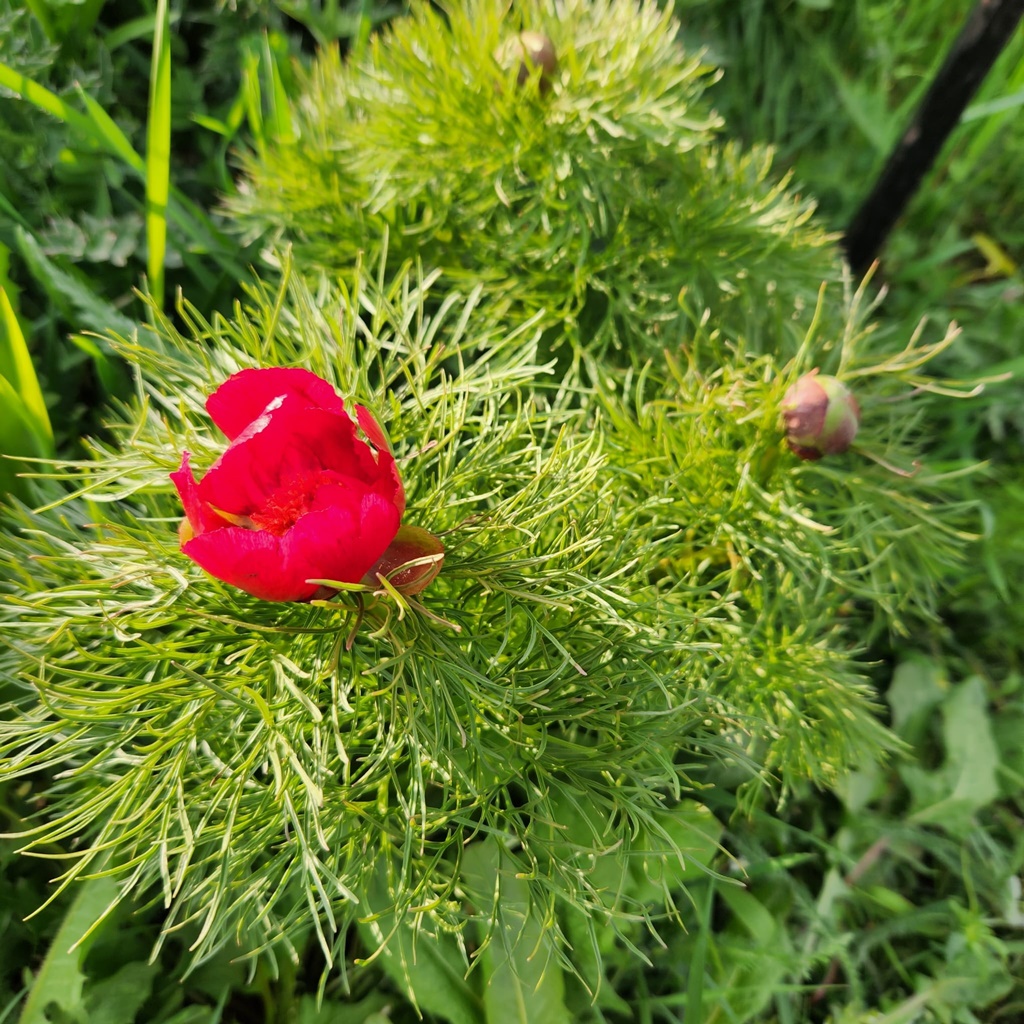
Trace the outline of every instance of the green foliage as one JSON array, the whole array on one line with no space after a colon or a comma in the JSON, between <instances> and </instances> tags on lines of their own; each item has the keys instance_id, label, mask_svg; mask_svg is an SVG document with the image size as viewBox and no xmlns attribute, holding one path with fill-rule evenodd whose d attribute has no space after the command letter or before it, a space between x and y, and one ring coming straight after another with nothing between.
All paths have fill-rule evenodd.
<instances>
[{"instance_id":1,"label":"green foliage","mask_svg":"<svg viewBox=\"0 0 1024 1024\"><path fill-rule=\"evenodd\" d=\"M2 281L33 340L61 445L84 359L122 405L85 460L41 471L34 482L54 503L35 514L16 504L2 554L0 788L6 831L48 868L0 845L2 1006L28 992L24 1019L201 1022L511 1021L940 1020L1012 1020L1022 1001L1020 605L1022 495L1005 471L1023 436L1014 385L989 385L981 401L952 402L976 380L1019 369L1018 201L1015 42L910 219L889 250L890 295L877 307L847 283L808 202L772 177L768 155L727 142L712 100L747 142L776 142L839 226L939 57L955 21L929 4L686 4L682 49L670 14L626 3L537 3L507 13L488 3L427 9L367 44L372 5L281 4L321 42L352 32L353 61L328 51L303 73L273 11L163 7L116 26L97 2L0 9L4 83L29 98L0 129L0 236L15 256ZM178 503L166 477L185 446L204 467L220 452L201 401L234 368L272 363L308 365L380 415L397 448L413 519L445 537L444 573L415 601L354 588L309 606L263 605L206 577L177 552ZM816 365L846 380L864 408L854 449L814 465L783 448L777 406L790 382ZM217 184L248 230L293 243L292 255L266 252L286 283L254 286L229 318L214 314L238 288L238 255L204 211ZM548 31L562 60L553 89L518 88L493 53L519 27ZM191 298L136 334L129 290L147 259ZM166 250L156 194L145 250L145 191L169 172ZM156 68L173 71L147 115L151 38L167 26ZM901 657L880 714L895 634L932 652ZM248 179L235 196L227 155L243 136ZM119 901L76 952L64 940L107 911L111 891ZM166 162L141 141L146 125L174 142ZM28 922L52 874L69 887ZM979 453L996 459L986 474L960 472ZM56 310L81 331L67 350ZM950 317L965 321L968 344L954 344ZM307 283L286 280L292 257Z\"/></svg>"},{"instance_id":2,"label":"green foliage","mask_svg":"<svg viewBox=\"0 0 1024 1024\"><path fill-rule=\"evenodd\" d=\"M51 949L37 975L30 994L23 1007L19 1020L20 1024L44 1024L53 1018L53 1003L57 1003L62 1014L67 1018L73 1019L86 1011L82 1000L84 977L81 967L94 938L96 922L101 919L116 896L116 886L106 878L97 878L80 887L71 906L54 938Z\"/></svg>"},{"instance_id":3,"label":"green foliage","mask_svg":"<svg viewBox=\"0 0 1024 1024\"><path fill-rule=\"evenodd\" d=\"M694 309L708 308L721 331L743 335L752 349L794 345L800 334L790 320L812 306L821 280L838 277L838 261L826 234L810 218L812 204L771 178L769 153L745 152L718 139L719 120L702 96L715 71L697 55L680 52L674 18L654 5L622 2L505 5L485 1L454 5L444 18L425 4L373 40L364 60L344 63L329 49L300 81L291 109L293 137L243 159L248 180L227 206L251 231L294 246L296 266L345 274L363 252L374 261L386 234L391 268L416 258L460 285L481 282L488 296L511 303L510 313L523 318L539 311L594 350L656 346L686 322L677 300L682 287ZM525 27L550 33L560 60L551 90L542 94L536 75L521 89L494 56L502 41Z\"/></svg>"},{"instance_id":4,"label":"green foliage","mask_svg":"<svg viewBox=\"0 0 1024 1024\"><path fill-rule=\"evenodd\" d=\"M223 18L219 4L161 5L159 19L154 5L104 5L99 2L19 5L0 0L0 88L4 93L0 153L0 243L13 253L8 275L21 292L19 305L45 392L61 395L55 425L58 447L65 449L98 427L98 409L104 396L124 397L123 374L97 346L69 347L66 337L83 329L124 331L118 317L138 318L133 290L147 274L155 296L183 285L203 307L229 302L238 292L247 262L236 241L223 234L221 217L210 211L219 189L232 188L227 148L245 135L246 99L263 100L244 79L241 54L273 54L279 81L293 43L283 32L287 21L270 5L242 5ZM259 76L270 76L266 58L251 69ZM154 37L160 44L151 62Z\"/></svg>"},{"instance_id":5,"label":"green foliage","mask_svg":"<svg viewBox=\"0 0 1024 1024\"><path fill-rule=\"evenodd\" d=\"M825 784L891 746L856 662L858 643L827 593L892 607L913 578L940 573L956 553L956 531L922 500L942 479L902 476L854 451L826 473L782 452L777 410L783 390L806 366L734 353L728 368L705 380L696 369L625 374L595 392L538 360L541 331L529 324L511 329L482 295L431 297L437 277L383 272L339 293L286 281L276 292L258 283L230 322L182 305L183 336L154 306L145 344L116 338L115 349L139 367L139 399L111 429L121 441L51 475L77 495L35 515L16 512L2 566L7 583L6 672L16 683L0 731L0 775L45 787L46 809L20 834L28 849L75 841L63 884L105 868L127 895L163 900L162 940L195 921L194 961L261 950L279 960L301 956L312 930L328 964L342 964L348 926L361 920L415 999L453 974L446 947L488 980L466 1007L498 1021L494 990L562 1005L561 970L600 992L601 924L621 935L674 915L684 870L713 857L719 827L693 801L722 772L780 778L784 793L807 779ZM408 519L445 538L446 568L420 601L349 587L332 600L295 605L258 602L207 577L180 556L173 524L180 511L167 479L183 448L207 466L220 450L201 408L206 393L238 367L252 365L307 365L379 415L396 448L410 502ZM931 353L914 347L875 365L864 332L850 326L837 366L882 396L925 382L919 368ZM868 427L864 445L906 462L896 403L881 404L887 419ZM892 536L934 533L929 562L903 552ZM883 578L861 562L867 539L892 551ZM869 510L883 481L893 500L877 518ZM851 502L862 509L856 535L840 509ZM597 957L572 960L565 943Z\"/></svg>"},{"instance_id":6,"label":"green foliage","mask_svg":"<svg viewBox=\"0 0 1024 1024\"><path fill-rule=\"evenodd\" d=\"M566 384L519 393L524 384L543 384L534 330L503 331L496 320L451 296L434 317L424 314L426 288L404 275L385 290L365 281L351 296L315 301L305 289L255 293L251 313L207 323L189 306L179 311L195 333L184 338L154 310L157 326L147 345L119 345L141 367L144 401L117 430L126 445L56 474L90 500L13 522L24 531L3 558L8 585L8 670L22 681L2 727L5 777L30 777L59 763L79 766L47 786L54 800L24 839L33 847L77 835L88 840L63 879L91 872L104 849L127 894L159 890L169 909L164 933L195 917L203 923L194 951L201 962L231 940L250 950L305 934L311 911L326 957L336 960L348 921L365 912L359 897L383 871L389 899L400 917L419 906L447 927L460 925L464 899L479 900L458 870L463 844L475 834L501 836L546 914L563 900L611 915L610 894L594 890L585 873L556 857L538 822L556 820L550 804L560 793L571 794L636 829L692 784L675 753L687 744L710 754L720 747L705 681L708 643L690 612L652 628L654 593L632 588L640 569L601 557L607 538L621 529L611 519L611 481L601 477L601 431L582 430L583 412ZM201 410L205 394L234 368L251 363L308 364L380 413L402 460L412 519L446 538L446 567L424 606L356 593L311 606L254 603L182 563L172 523L179 511L166 477L184 447L208 465L217 449Z\"/></svg>"},{"instance_id":7,"label":"green foliage","mask_svg":"<svg viewBox=\"0 0 1024 1024\"><path fill-rule=\"evenodd\" d=\"M804 791L788 806L785 818L757 811L750 818L734 816L723 840L735 856L721 868L733 878L690 883L694 904L684 916L690 930L665 935L666 945L644 944L653 968L623 967L610 976L657 1020L676 1021L828 1020L864 1024L880 1021L970 1021L1012 1019L1020 1002L1024 944L1016 937L1023 918L1019 878L1024 852L1015 823L1021 808L1021 778L1016 774L1010 799L1003 809L977 788L969 811L961 799L968 788L985 783L990 763L1004 779L1015 773L1020 709L1020 680L963 679L951 683L944 663L915 657L901 664L888 695L898 733L912 756L850 774L837 788L841 804ZM929 817L905 814L916 763L958 762L965 743L984 744L984 763L963 766L967 774L938 772L934 793L944 809ZM721 788L709 801L718 815L729 814L731 797ZM973 708L971 725L982 735L965 739L964 704ZM1006 715L1012 724L999 740L998 725ZM706 911L714 906L714 927Z\"/></svg>"},{"instance_id":8,"label":"green foliage","mask_svg":"<svg viewBox=\"0 0 1024 1024\"><path fill-rule=\"evenodd\" d=\"M822 217L838 231L846 226L908 121L973 6L965 0L939 6L928 0L914 0L898 7L876 0L860 0L847 4L782 4L753 0L738 4L716 0L680 0L688 44L709 46L709 57L724 66L724 75L711 94L733 132L748 142L778 146L780 160L820 200ZM882 253L883 271L891 289L883 308L889 322L913 323L942 309L939 325L952 318L965 326L967 338L944 367L952 375L1020 371L1016 341L1024 327L1020 297L1024 237L1021 233L1019 167L1024 155L1024 121L1018 116L1024 82L1024 38L1018 33L1008 43ZM1018 386L993 387L971 411L948 409L952 427L934 433L947 452L987 457L1024 432Z\"/></svg>"}]
</instances>

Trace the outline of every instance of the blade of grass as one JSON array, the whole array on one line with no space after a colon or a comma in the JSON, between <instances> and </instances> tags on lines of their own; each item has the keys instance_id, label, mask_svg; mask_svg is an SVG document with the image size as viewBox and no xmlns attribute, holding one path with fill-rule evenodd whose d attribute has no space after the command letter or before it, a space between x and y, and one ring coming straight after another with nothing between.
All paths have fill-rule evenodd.
<instances>
[{"instance_id":1,"label":"blade of grass","mask_svg":"<svg viewBox=\"0 0 1024 1024\"><path fill-rule=\"evenodd\" d=\"M102 148L109 149L109 145L97 128L92 118L76 110L59 96L4 63L0 61L0 85L11 90L36 107L60 119Z\"/></svg>"},{"instance_id":2,"label":"blade of grass","mask_svg":"<svg viewBox=\"0 0 1024 1024\"><path fill-rule=\"evenodd\" d=\"M78 85L76 91L91 118L94 136L107 151L121 158L133 170L141 176L145 176L146 170L145 162L135 150L128 138L98 102Z\"/></svg>"},{"instance_id":3,"label":"blade of grass","mask_svg":"<svg viewBox=\"0 0 1024 1024\"><path fill-rule=\"evenodd\" d=\"M126 44L135 40L149 37L154 34L157 15L153 13L131 19L106 32L103 39L108 51L113 51ZM174 25L180 21L181 13L171 11L169 15L169 24Z\"/></svg>"},{"instance_id":4,"label":"blade of grass","mask_svg":"<svg viewBox=\"0 0 1024 1024\"><path fill-rule=\"evenodd\" d=\"M146 195L147 270L150 290L158 307L162 307L164 298L164 281L170 175L171 75L171 62L167 0L158 0L151 66L145 177Z\"/></svg>"},{"instance_id":5,"label":"blade of grass","mask_svg":"<svg viewBox=\"0 0 1024 1024\"><path fill-rule=\"evenodd\" d=\"M42 0L25 0L25 5L39 23L46 37L51 43L58 41L56 32L47 6Z\"/></svg>"},{"instance_id":6,"label":"blade of grass","mask_svg":"<svg viewBox=\"0 0 1024 1024\"><path fill-rule=\"evenodd\" d=\"M30 413L25 404L6 378L0 376L0 502L10 495L16 496L23 501L30 502L32 498L28 482L20 476L28 467L23 459L35 459L51 457L53 453L43 450Z\"/></svg>"},{"instance_id":7,"label":"blade of grass","mask_svg":"<svg viewBox=\"0 0 1024 1024\"><path fill-rule=\"evenodd\" d=\"M273 137L278 142L291 143L294 139L290 118L288 97L278 59L278 51L272 44L269 33L263 32L263 56L269 79L269 85L267 92L269 107L268 119Z\"/></svg>"},{"instance_id":8,"label":"blade of grass","mask_svg":"<svg viewBox=\"0 0 1024 1024\"><path fill-rule=\"evenodd\" d=\"M704 1017L704 985L705 965L711 925L711 910L713 905L715 890L715 878L709 878L703 902L698 908L700 918L694 951L689 967L686 996L686 1018L696 1021Z\"/></svg>"},{"instance_id":9,"label":"blade of grass","mask_svg":"<svg viewBox=\"0 0 1024 1024\"><path fill-rule=\"evenodd\" d=\"M0 288L0 374L11 386L24 406L29 418L28 422L43 452L53 454L53 433L44 399L20 324L5 289Z\"/></svg>"},{"instance_id":10,"label":"blade of grass","mask_svg":"<svg viewBox=\"0 0 1024 1024\"><path fill-rule=\"evenodd\" d=\"M352 45L353 61L358 62L362 57L369 39L373 25L371 14L373 4L371 0L361 0L356 33Z\"/></svg>"},{"instance_id":11,"label":"blade of grass","mask_svg":"<svg viewBox=\"0 0 1024 1024\"><path fill-rule=\"evenodd\" d=\"M254 43L245 53L242 75L246 115L254 146L262 158L265 152L265 138L262 108L262 90L259 72L260 56Z\"/></svg>"}]
</instances>

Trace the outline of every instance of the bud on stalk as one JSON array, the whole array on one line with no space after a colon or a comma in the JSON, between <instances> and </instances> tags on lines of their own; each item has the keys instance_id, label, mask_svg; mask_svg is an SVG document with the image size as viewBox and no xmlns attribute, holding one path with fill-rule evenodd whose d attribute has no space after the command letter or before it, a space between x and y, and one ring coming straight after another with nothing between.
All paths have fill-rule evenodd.
<instances>
[{"instance_id":1,"label":"bud on stalk","mask_svg":"<svg viewBox=\"0 0 1024 1024\"><path fill-rule=\"evenodd\" d=\"M393 588L405 596L413 596L424 590L436 577L440 571L444 558L444 546L438 538L425 529L414 526L402 525L387 549L364 579L371 585L377 584L379 576L386 578Z\"/></svg>"},{"instance_id":2,"label":"bud on stalk","mask_svg":"<svg viewBox=\"0 0 1024 1024\"><path fill-rule=\"evenodd\" d=\"M545 94L550 88L552 79L557 69L558 60L553 41L541 32L525 31L505 41L495 54L496 59L504 67L509 68L518 60L517 85L524 86L534 68L540 68L540 91Z\"/></svg>"},{"instance_id":3,"label":"bud on stalk","mask_svg":"<svg viewBox=\"0 0 1024 1024\"><path fill-rule=\"evenodd\" d=\"M803 460L816 460L826 455L840 454L848 450L858 431L860 420L860 408L851 391L835 377L821 374L816 369L801 377L787 392L782 401L781 409L788 447Z\"/></svg>"}]
</instances>

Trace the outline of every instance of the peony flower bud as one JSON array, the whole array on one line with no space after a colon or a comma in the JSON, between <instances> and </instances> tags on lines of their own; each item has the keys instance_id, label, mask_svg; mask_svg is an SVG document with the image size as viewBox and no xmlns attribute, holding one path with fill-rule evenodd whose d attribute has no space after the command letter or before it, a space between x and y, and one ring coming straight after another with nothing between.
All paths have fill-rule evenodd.
<instances>
[{"instance_id":1,"label":"peony flower bud","mask_svg":"<svg viewBox=\"0 0 1024 1024\"><path fill-rule=\"evenodd\" d=\"M782 401L781 408L788 446L802 460L816 460L825 455L838 454L847 451L856 436L860 421L859 405L850 390L834 376L821 375L816 369L801 377L787 392Z\"/></svg>"},{"instance_id":2,"label":"peony flower bud","mask_svg":"<svg viewBox=\"0 0 1024 1024\"><path fill-rule=\"evenodd\" d=\"M379 575L385 577L393 587L405 596L413 596L424 590L439 574L444 558L444 546L438 538L423 528L403 524L387 549L367 575L365 581L371 585L377 584Z\"/></svg>"},{"instance_id":3,"label":"peony flower bud","mask_svg":"<svg viewBox=\"0 0 1024 1024\"><path fill-rule=\"evenodd\" d=\"M540 92L546 92L550 87L552 78L557 70L558 60L553 42L549 37L541 33L530 31L524 31L517 36L506 41L495 54L496 58L501 65L510 68L518 60L517 84L521 86L525 84L534 68L540 67Z\"/></svg>"}]
</instances>

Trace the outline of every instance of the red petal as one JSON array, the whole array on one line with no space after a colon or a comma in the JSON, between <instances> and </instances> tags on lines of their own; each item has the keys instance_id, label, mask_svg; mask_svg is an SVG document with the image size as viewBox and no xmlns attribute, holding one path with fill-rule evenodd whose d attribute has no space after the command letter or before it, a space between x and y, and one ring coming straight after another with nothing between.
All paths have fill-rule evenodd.
<instances>
[{"instance_id":1,"label":"red petal","mask_svg":"<svg viewBox=\"0 0 1024 1024\"><path fill-rule=\"evenodd\" d=\"M198 486L190 466L190 455L186 450L183 455L179 469L169 475L181 499L189 525L196 536L208 531L219 529L227 525L225 520L201 499Z\"/></svg>"},{"instance_id":2,"label":"red petal","mask_svg":"<svg viewBox=\"0 0 1024 1024\"><path fill-rule=\"evenodd\" d=\"M366 407L361 405L355 405L358 424L372 444L380 451L390 452L390 446L382 429L377 421Z\"/></svg>"},{"instance_id":3,"label":"red petal","mask_svg":"<svg viewBox=\"0 0 1024 1024\"><path fill-rule=\"evenodd\" d=\"M308 600L318 587L304 583L304 579L286 571L282 538L265 531L254 531L232 526L196 537L182 545L183 552L213 576L260 599L274 601Z\"/></svg>"},{"instance_id":4,"label":"red petal","mask_svg":"<svg viewBox=\"0 0 1024 1024\"><path fill-rule=\"evenodd\" d=\"M364 493L356 504L336 505L312 512L301 518L291 530L281 538L288 575L295 579L324 579L357 584L385 551L397 532L400 522L400 514L393 501L375 492Z\"/></svg>"},{"instance_id":5,"label":"red petal","mask_svg":"<svg viewBox=\"0 0 1024 1024\"><path fill-rule=\"evenodd\" d=\"M394 500L400 515L404 514L406 503L404 488L394 459L388 451L380 451L378 455L378 466L381 473L386 474L395 487Z\"/></svg>"},{"instance_id":6,"label":"red petal","mask_svg":"<svg viewBox=\"0 0 1024 1024\"><path fill-rule=\"evenodd\" d=\"M358 583L385 551L398 530L400 515L392 500L373 491L358 495L346 490L349 501L308 513L282 536L230 526L190 539L181 549L211 575L261 599L277 601L309 600L319 586L305 582L312 578Z\"/></svg>"},{"instance_id":7,"label":"red petal","mask_svg":"<svg viewBox=\"0 0 1024 1024\"><path fill-rule=\"evenodd\" d=\"M249 424L263 413L269 403L279 397L291 397L301 400L304 406L340 414L344 414L344 403L329 383L307 370L293 367L280 368L246 369L234 374L221 384L207 399L206 408L216 425L232 440L244 431Z\"/></svg>"},{"instance_id":8,"label":"red petal","mask_svg":"<svg viewBox=\"0 0 1024 1024\"><path fill-rule=\"evenodd\" d=\"M378 465L392 477L397 487L397 500L400 513L404 513L405 507L405 497L404 488L386 436L377 421L365 406L355 405L356 413L359 426L378 452Z\"/></svg>"},{"instance_id":9,"label":"red petal","mask_svg":"<svg viewBox=\"0 0 1024 1024\"><path fill-rule=\"evenodd\" d=\"M369 447L355 437L355 425L348 416L311 408L294 398L284 398L280 404L257 418L224 452L199 484L199 492L203 500L227 513L245 515L260 510L274 494L301 476L330 470L371 483L386 475L390 479L390 470L378 468Z\"/></svg>"}]
</instances>

